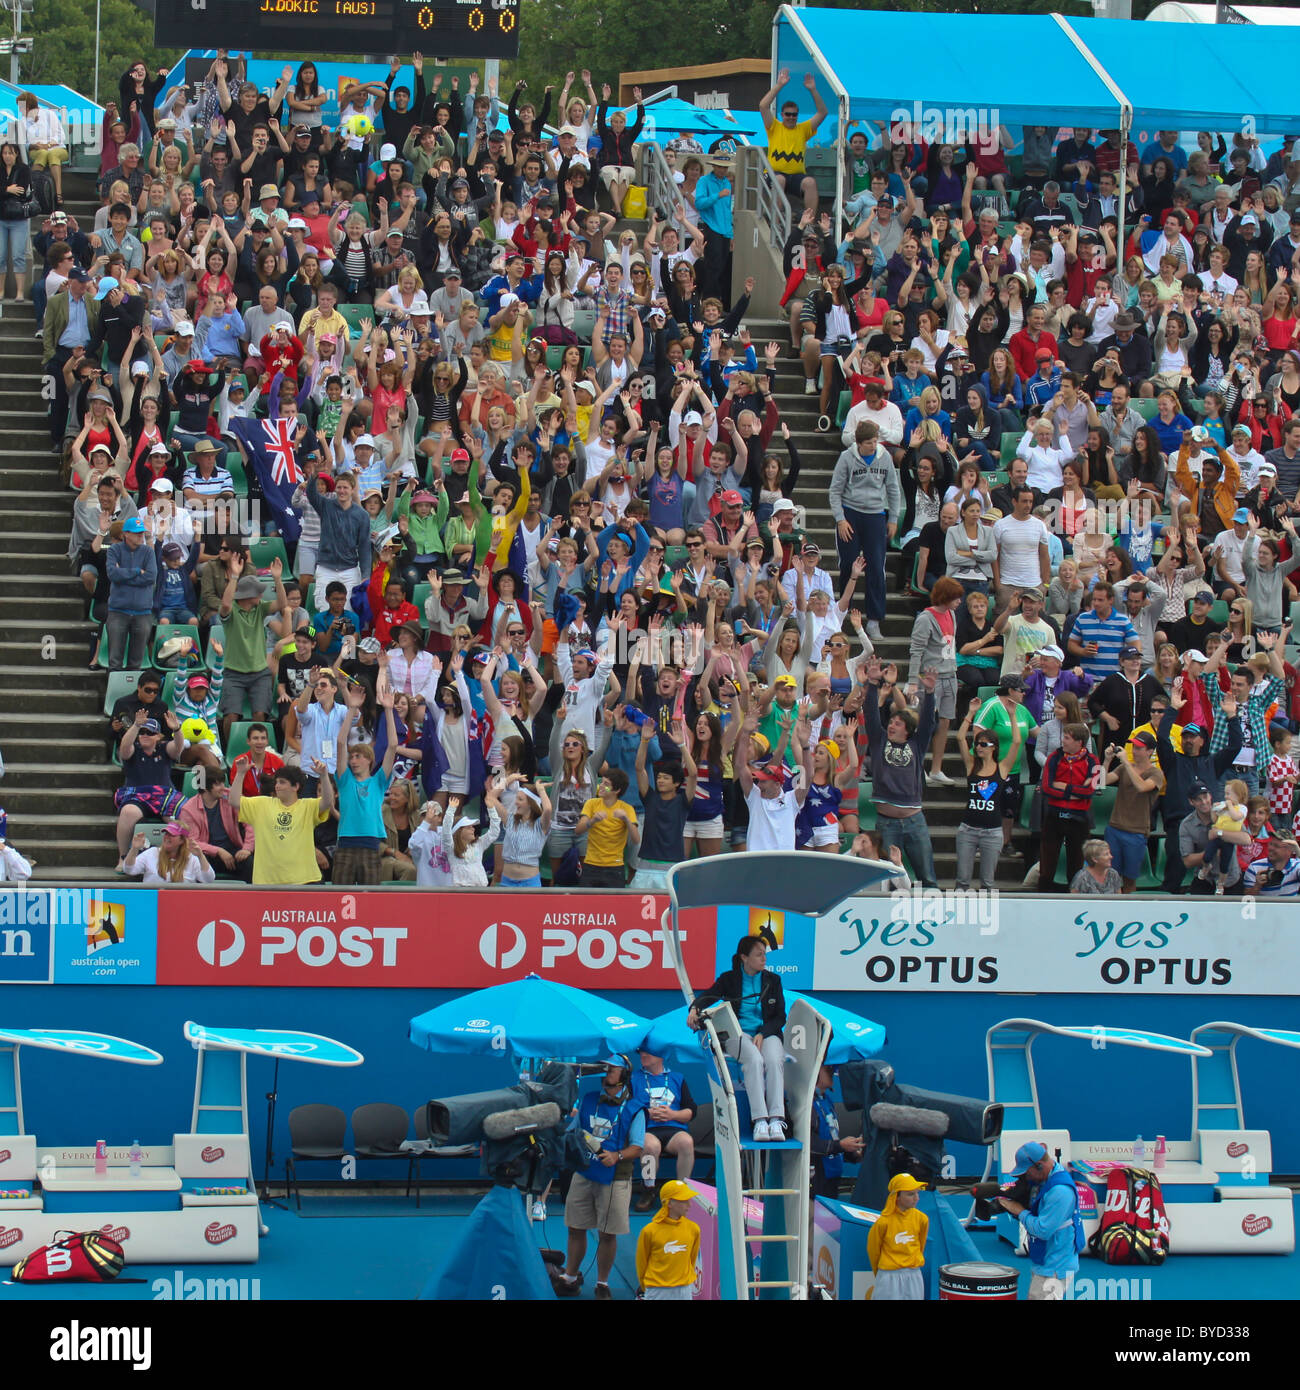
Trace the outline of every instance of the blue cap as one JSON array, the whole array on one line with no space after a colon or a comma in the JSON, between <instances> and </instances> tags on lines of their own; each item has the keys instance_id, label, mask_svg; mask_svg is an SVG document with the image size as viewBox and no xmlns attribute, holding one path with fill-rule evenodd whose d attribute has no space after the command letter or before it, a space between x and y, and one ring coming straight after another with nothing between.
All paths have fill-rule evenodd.
<instances>
[{"instance_id":1,"label":"blue cap","mask_svg":"<svg viewBox=\"0 0 1300 1390\"><path fill-rule=\"evenodd\" d=\"M144 532L145 528L143 523L138 516L132 516L123 522L123 529L124 533L130 533L139 534Z\"/></svg>"},{"instance_id":2,"label":"blue cap","mask_svg":"<svg viewBox=\"0 0 1300 1390\"><path fill-rule=\"evenodd\" d=\"M1237 509L1234 513L1232 519L1234 523L1248 523L1252 514L1249 509L1243 507Z\"/></svg>"},{"instance_id":3,"label":"blue cap","mask_svg":"<svg viewBox=\"0 0 1300 1390\"><path fill-rule=\"evenodd\" d=\"M109 293L120 288L120 283L115 277L109 276L105 276L99 281L96 294L93 296L96 301L103 301Z\"/></svg>"},{"instance_id":4,"label":"blue cap","mask_svg":"<svg viewBox=\"0 0 1300 1390\"><path fill-rule=\"evenodd\" d=\"M1011 1177L1018 1177L1024 1174L1030 1167L1039 1162L1047 1155L1047 1149L1041 1142L1031 1141L1020 1146L1017 1150L1015 1156L1016 1166L1012 1169Z\"/></svg>"}]
</instances>

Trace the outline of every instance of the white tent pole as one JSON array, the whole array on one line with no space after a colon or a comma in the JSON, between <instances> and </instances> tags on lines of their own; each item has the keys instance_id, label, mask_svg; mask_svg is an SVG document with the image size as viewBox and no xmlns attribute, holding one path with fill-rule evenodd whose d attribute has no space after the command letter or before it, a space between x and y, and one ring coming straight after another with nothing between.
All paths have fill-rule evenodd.
<instances>
[{"instance_id":1,"label":"white tent pole","mask_svg":"<svg viewBox=\"0 0 1300 1390\"><path fill-rule=\"evenodd\" d=\"M1127 194L1127 144L1133 116L1133 106L1099 61L1063 16L1053 12L1053 19L1110 92L1119 107L1120 145L1120 164L1117 179L1119 189L1117 259L1115 275L1122 275L1124 264L1125 209Z\"/></svg>"}]
</instances>

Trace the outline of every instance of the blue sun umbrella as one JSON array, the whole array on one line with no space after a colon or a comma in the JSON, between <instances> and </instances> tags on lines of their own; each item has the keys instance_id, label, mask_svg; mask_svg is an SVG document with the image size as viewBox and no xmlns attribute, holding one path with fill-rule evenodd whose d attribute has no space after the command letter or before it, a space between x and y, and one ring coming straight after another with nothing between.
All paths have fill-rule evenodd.
<instances>
[{"instance_id":1,"label":"blue sun umbrella","mask_svg":"<svg viewBox=\"0 0 1300 1390\"><path fill-rule=\"evenodd\" d=\"M831 1024L833 1031L826 1062L836 1065L877 1055L886 1042L885 1027L819 1000L787 989L784 994L788 1006L801 997ZM701 1034L689 1029L686 1020L687 1010L683 1004L651 1021L644 1043L651 1052L678 1066L705 1065L707 1058Z\"/></svg>"},{"instance_id":2,"label":"blue sun umbrella","mask_svg":"<svg viewBox=\"0 0 1300 1390\"><path fill-rule=\"evenodd\" d=\"M650 1026L647 1019L586 991L533 976L479 990L434 1008L410 1021L408 1036L413 1043L432 1052L486 1057L598 1059L613 1052L630 1053Z\"/></svg>"}]
</instances>

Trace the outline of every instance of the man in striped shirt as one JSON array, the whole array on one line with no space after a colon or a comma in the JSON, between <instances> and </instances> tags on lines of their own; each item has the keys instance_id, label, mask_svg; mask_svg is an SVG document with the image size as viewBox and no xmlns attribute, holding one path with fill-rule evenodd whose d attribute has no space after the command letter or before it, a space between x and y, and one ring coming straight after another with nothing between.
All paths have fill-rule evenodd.
<instances>
[{"instance_id":1,"label":"man in striped shirt","mask_svg":"<svg viewBox=\"0 0 1300 1390\"><path fill-rule=\"evenodd\" d=\"M1119 654L1123 647L1130 644L1140 647L1140 638L1127 616L1114 609L1114 589L1108 582L1098 582L1091 591L1092 610L1078 615L1069 639L1069 653L1079 658L1081 668L1096 683L1119 669Z\"/></svg>"},{"instance_id":2,"label":"man in striped shirt","mask_svg":"<svg viewBox=\"0 0 1300 1390\"><path fill-rule=\"evenodd\" d=\"M1268 842L1265 857L1252 862L1244 872L1242 894L1272 898L1295 898L1300 895L1300 848L1294 840L1277 837Z\"/></svg>"}]
</instances>

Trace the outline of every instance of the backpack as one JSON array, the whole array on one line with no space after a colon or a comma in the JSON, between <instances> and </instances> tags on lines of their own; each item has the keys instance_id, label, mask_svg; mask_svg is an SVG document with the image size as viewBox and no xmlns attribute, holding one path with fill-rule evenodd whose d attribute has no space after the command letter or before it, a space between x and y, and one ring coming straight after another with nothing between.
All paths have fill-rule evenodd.
<instances>
[{"instance_id":1,"label":"backpack","mask_svg":"<svg viewBox=\"0 0 1300 1390\"><path fill-rule=\"evenodd\" d=\"M1161 1265L1168 1255L1170 1227L1158 1177L1148 1170L1125 1167L1113 1169L1109 1174L1105 1206L1098 1231L1091 1237L1088 1247L1091 1253L1111 1265Z\"/></svg>"},{"instance_id":2,"label":"backpack","mask_svg":"<svg viewBox=\"0 0 1300 1390\"><path fill-rule=\"evenodd\" d=\"M582 860L576 845L571 845L566 851L563 857L558 871L554 876L554 886L562 886L566 887L581 886L582 868Z\"/></svg>"},{"instance_id":3,"label":"backpack","mask_svg":"<svg viewBox=\"0 0 1300 1390\"><path fill-rule=\"evenodd\" d=\"M81 1233L57 1232L55 1242L39 1248L18 1262L12 1272L12 1282L109 1282L119 1275L124 1265L123 1248L118 1241L99 1231Z\"/></svg>"}]
</instances>

